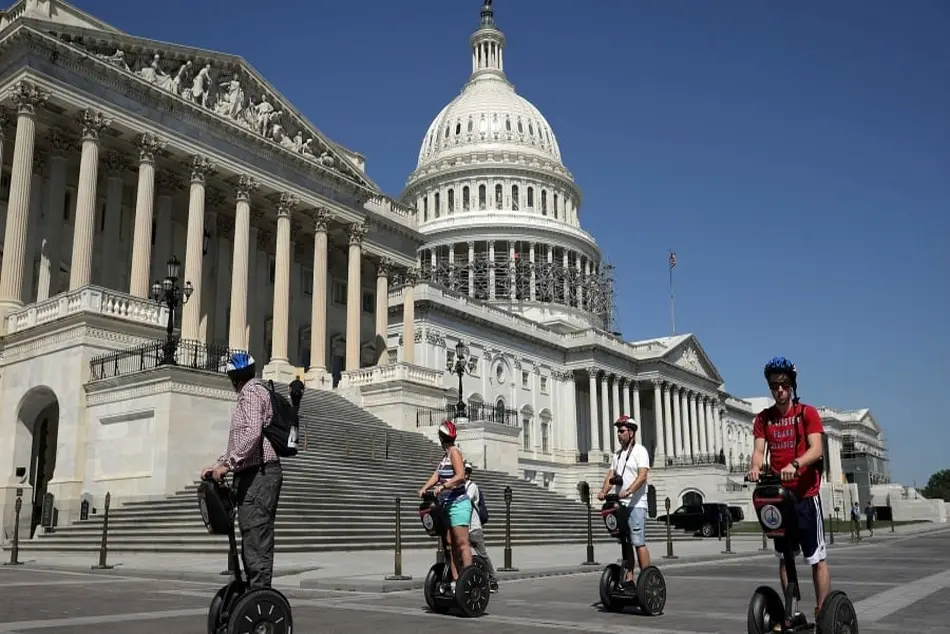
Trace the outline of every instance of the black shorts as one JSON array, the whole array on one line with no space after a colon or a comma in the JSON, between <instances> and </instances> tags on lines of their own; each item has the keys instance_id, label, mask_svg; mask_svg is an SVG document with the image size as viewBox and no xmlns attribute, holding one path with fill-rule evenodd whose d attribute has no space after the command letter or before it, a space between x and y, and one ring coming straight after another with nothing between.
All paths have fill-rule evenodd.
<instances>
[{"instance_id":1,"label":"black shorts","mask_svg":"<svg viewBox=\"0 0 950 634\"><path fill-rule=\"evenodd\" d=\"M814 565L826 559L827 552L824 536L824 522L820 494L816 496L802 499L797 501L798 529L799 543L792 546L794 554L802 553L808 564ZM775 538L773 543L777 557L782 558L782 551L786 542L785 538Z\"/></svg>"}]
</instances>

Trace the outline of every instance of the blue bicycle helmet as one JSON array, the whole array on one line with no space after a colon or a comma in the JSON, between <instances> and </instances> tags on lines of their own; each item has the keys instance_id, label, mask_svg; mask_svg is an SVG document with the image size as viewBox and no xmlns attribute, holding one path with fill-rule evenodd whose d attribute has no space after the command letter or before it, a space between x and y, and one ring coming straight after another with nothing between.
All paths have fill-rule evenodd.
<instances>
[{"instance_id":1,"label":"blue bicycle helmet","mask_svg":"<svg viewBox=\"0 0 950 634\"><path fill-rule=\"evenodd\" d=\"M793 402L797 404L799 400L797 390L797 371L794 363L782 356L776 356L766 363L764 369L764 375L767 381L770 375L775 374L785 374L789 376L790 381L793 394Z\"/></svg>"},{"instance_id":2,"label":"blue bicycle helmet","mask_svg":"<svg viewBox=\"0 0 950 634\"><path fill-rule=\"evenodd\" d=\"M228 376L232 378L242 377L248 375L253 376L255 372L255 360L250 354L243 352L236 352L231 354L225 369Z\"/></svg>"}]
</instances>

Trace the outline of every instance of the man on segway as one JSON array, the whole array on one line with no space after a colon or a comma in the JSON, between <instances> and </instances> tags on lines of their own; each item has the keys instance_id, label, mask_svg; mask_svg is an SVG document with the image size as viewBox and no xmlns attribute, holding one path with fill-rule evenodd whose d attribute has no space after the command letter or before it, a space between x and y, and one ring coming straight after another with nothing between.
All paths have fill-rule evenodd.
<instances>
[{"instance_id":1,"label":"man on segway","mask_svg":"<svg viewBox=\"0 0 950 634\"><path fill-rule=\"evenodd\" d=\"M628 521L631 545L642 570L650 566L650 556L645 541L645 522L648 511L647 482L649 467L649 456L645 447L637 443L635 437L638 427L634 419L624 415L615 422L620 447L613 457L611 465L598 496L598 500L604 500L611 487L611 482L615 475L622 477L622 484L614 484L619 503L629 508ZM637 562L630 558L624 583L634 583L634 572Z\"/></svg>"},{"instance_id":2,"label":"man on segway","mask_svg":"<svg viewBox=\"0 0 950 634\"><path fill-rule=\"evenodd\" d=\"M802 404L797 394L797 372L795 366L783 357L775 357L765 365L764 374L775 403L758 414L753 423L754 446L748 479L754 482L758 481L764 462L766 447L770 453L770 469L781 477L783 486L794 494L796 498L799 544L791 544L793 552L801 551L805 560L811 565L817 602L816 619L824 600L830 592L830 574L826 559L823 513L820 492L823 451L822 435L824 431L820 415L814 407ZM784 538L774 538L774 547L780 562L779 572L783 591L788 583L783 557Z\"/></svg>"},{"instance_id":3,"label":"man on segway","mask_svg":"<svg viewBox=\"0 0 950 634\"><path fill-rule=\"evenodd\" d=\"M273 411L269 390L263 382L255 378L255 361L251 355L243 352L232 354L226 366L226 371L238 396L232 419L226 452L214 465L201 470L202 480L209 472L214 480L220 482L227 473L234 473L233 486L235 490L238 521L242 537L241 551L249 589L271 587L274 555L274 528L279 497L282 486L282 471L279 458L269 439L264 435L263 428L272 421Z\"/></svg>"}]
</instances>

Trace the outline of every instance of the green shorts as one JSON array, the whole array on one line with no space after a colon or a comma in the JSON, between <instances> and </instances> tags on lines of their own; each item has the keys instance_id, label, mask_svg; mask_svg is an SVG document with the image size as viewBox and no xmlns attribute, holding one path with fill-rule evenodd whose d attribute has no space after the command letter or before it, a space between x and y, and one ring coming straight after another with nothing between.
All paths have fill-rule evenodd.
<instances>
[{"instance_id":1,"label":"green shorts","mask_svg":"<svg viewBox=\"0 0 950 634\"><path fill-rule=\"evenodd\" d=\"M469 526L470 524L473 507L470 499L466 496L447 503L444 508L448 523L450 527L461 526Z\"/></svg>"}]
</instances>

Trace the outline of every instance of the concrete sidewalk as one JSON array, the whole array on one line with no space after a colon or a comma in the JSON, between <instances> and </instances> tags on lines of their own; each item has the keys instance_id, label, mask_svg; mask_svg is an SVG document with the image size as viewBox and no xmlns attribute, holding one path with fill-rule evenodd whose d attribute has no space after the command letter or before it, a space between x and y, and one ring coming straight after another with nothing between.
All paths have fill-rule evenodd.
<instances>
[{"instance_id":1,"label":"concrete sidewalk","mask_svg":"<svg viewBox=\"0 0 950 634\"><path fill-rule=\"evenodd\" d=\"M370 592L385 592L420 588L427 572L435 560L436 544L434 539L431 548L406 550L402 554L402 574L412 578L404 581L387 581L394 569L394 554L392 550L276 554L274 586ZM107 562L113 569L96 571L90 569L98 563L98 553L21 553L22 568L98 573L105 575L167 579L213 583L224 582L225 576L220 573L227 569L227 552L223 550L207 554L111 553ZM600 573L604 565L620 558L619 544L595 544L595 566L582 566L586 558L586 543L513 547L512 564L517 570L497 573L501 580L584 573ZM739 535L732 539L731 554L724 554L726 540L708 539L673 543L675 559L666 559L666 541L649 542L653 562L662 568L754 557L773 557L771 551L763 553L761 535ZM868 545L920 533L950 529L948 524L918 524L898 527L892 535L887 528L857 544L852 544L846 535L838 535L834 548ZM504 565L504 548L494 547L489 552L496 569Z\"/></svg>"}]
</instances>

